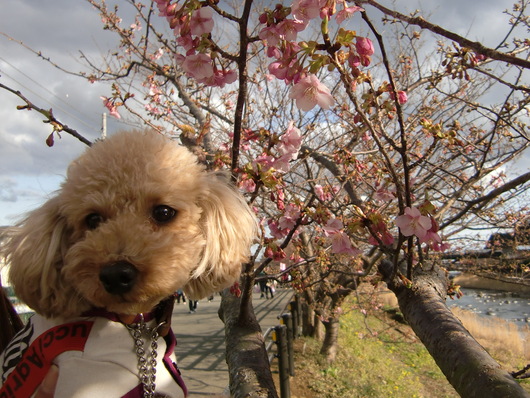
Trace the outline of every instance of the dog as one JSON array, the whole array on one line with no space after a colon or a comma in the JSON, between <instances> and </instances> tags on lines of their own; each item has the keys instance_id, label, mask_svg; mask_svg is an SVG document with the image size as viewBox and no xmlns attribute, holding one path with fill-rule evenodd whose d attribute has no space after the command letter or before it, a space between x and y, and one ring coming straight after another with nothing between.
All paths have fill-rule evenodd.
<instances>
[{"instance_id":1,"label":"dog","mask_svg":"<svg viewBox=\"0 0 530 398\"><path fill-rule=\"evenodd\" d=\"M36 312L28 324L12 341L0 358L3 368L1 397L31 396L53 362L60 370L54 397L112 397L157 396L180 397L186 395L186 389L175 363L173 351L175 340L169 324L170 307L163 306L179 288L192 300L203 298L232 285L239 279L242 265L247 259L258 228L254 213L224 175L208 171L188 149L154 131L127 131L114 134L105 140L98 141L68 167L66 179L57 193L8 232L1 249L9 269L9 278L17 297Z\"/></svg>"}]
</instances>

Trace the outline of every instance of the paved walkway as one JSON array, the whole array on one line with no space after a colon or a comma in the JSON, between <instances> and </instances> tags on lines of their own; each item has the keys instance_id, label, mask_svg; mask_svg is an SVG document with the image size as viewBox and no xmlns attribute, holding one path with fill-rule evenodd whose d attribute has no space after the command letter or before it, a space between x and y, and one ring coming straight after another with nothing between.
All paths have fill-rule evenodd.
<instances>
[{"instance_id":1,"label":"paved walkway","mask_svg":"<svg viewBox=\"0 0 530 398\"><path fill-rule=\"evenodd\" d=\"M177 339L176 355L178 364L189 391L189 398L220 396L226 392L229 380L228 369L225 358L224 326L217 314L220 303L220 296L216 295L211 303L206 300L199 301L196 313L189 314L188 301L184 304L175 304L172 321L172 327ZM253 302L257 318L264 334L268 328L279 324L278 316L292 299L292 290L277 290L273 299L262 299L255 293L253 297Z\"/></svg>"}]
</instances>

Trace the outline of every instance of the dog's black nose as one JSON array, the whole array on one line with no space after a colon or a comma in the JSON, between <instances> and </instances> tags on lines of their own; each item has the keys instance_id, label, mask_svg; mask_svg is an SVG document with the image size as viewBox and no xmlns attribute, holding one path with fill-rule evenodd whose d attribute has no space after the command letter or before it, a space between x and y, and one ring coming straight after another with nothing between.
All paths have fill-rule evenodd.
<instances>
[{"instance_id":1,"label":"dog's black nose","mask_svg":"<svg viewBox=\"0 0 530 398\"><path fill-rule=\"evenodd\" d=\"M100 271L99 278L107 292L111 294L124 294L130 291L133 287L137 278L138 270L130 263L124 261L122 262L117 262L103 267Z\"/></svg>"}]
</instances>

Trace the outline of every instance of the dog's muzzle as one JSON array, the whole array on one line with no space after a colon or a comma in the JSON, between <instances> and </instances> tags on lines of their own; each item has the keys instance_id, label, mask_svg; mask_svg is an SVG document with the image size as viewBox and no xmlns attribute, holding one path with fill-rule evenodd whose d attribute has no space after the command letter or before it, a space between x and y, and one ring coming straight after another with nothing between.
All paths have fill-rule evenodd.
<instances>
[{"instance_id":1,"label":"dog's muzzle","mask_svg":"<svg viewBox=\"0 0 530 398\"><path fill-rule=\"evenodd\" d=\"M127 293L132 290L137 278L138 271L134 265L128 262L121 261L103 267L100 271L99 278L105 289L108 293L118 295Z\"/></svg>"}]
</instances>

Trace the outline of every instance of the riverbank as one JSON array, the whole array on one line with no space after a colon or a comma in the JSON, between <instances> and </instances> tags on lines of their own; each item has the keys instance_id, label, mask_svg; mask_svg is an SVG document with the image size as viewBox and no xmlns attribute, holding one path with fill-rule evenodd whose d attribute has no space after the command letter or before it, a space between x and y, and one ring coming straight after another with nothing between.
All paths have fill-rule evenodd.
<instances>
[{"instance_id":1,"label":"riverbank","mask_svg":"<svg viewBox=\"0 0 530 398\"><path fill-rule=\"evenodd\" d=\"M344 306L345 313L341 318L339 337L339 348L336 362L329 364L318 354L321 342L311 338L296 339L295 344L295 366L296 376L291 379L291 398L298 398L369 398L391 397L406 398L448 398L459 397L409 326L398 321L391 311L387 312L379 310L372 297L361 295L360 299L366 302L360 306L354 302L347 302ZM530 360L530 330L527 326L524 334L520 334L518 328L512 324L492 317L485 324L481 318L467 311L459 310L457 314L465 326L499 363L508 371L521 370ZM530 380L520 382L530 393Z\"/></svg>"},{"instance_id":2,"label":"riverbank","mask_svg":"<svg viewBox=\"0 0 530 398\"><path fill-rule=\"evenodd\" d=\"M456 276L455 276L453 280L456 285L459 285L464 288L477 289L493 290L509 292L522 294L530 296L530 281L525 282L518 280L511 280L507 278L497 277L484 274L478 275L466 273L462 273Z\"/></svg>"}]
</instances>

